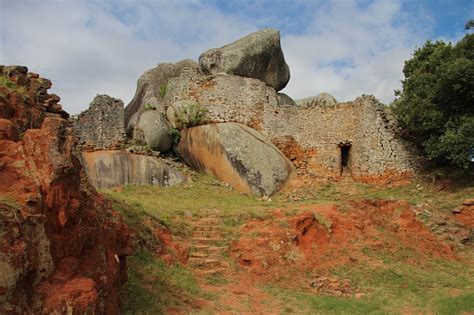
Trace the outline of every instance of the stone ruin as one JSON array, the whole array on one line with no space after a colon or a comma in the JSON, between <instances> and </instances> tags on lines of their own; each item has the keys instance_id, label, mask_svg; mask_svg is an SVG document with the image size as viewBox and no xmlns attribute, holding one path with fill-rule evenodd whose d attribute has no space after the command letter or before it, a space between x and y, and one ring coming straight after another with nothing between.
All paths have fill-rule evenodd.
<instances>
[{"instance_id":1,"label":"stone ruin","mask_svg":"<svg viewBox=\"0 0 474 315\"><path fill-rule=\"evenodd\" d=\"M323 97L315 97L298 101L293 105L279 103L279 93L259 80L223 74L205 75L195 69L182 70L181 76L168 80L167 93L164 98L165 106L170 106L173 102L186 99L202 104L209 110L209 120L216 122L237 122L250 126L270 138L275 145L297 166L299 170L331 177L351 176L355 179L365 181L384 181L391 178L408 176L415 171L415 162L409 144L398 137L396 123L388 108L371 96L364 95L351 102L337 103L328 93Z\"/></svg>"},{"instance_id":2,"label":"stone ruin","mask_svg":"<svg viewBox=\"0 0 474 315\"><path fill-rule=\"evenodd\" d=\"M74 130L76 136L80 139L78 145L83 150L110 149L120 149L126 140L124 121L124 104L121 100L113 98L107 95L97 95L90 104L88 109L71 118Z\"/></svg>"},{"instance_id":3,"label":"stone ruin","mask_svg":"<svg viewBox=\"0 0 474 315\"><path fill-rule=\"evenodd\" d=\"M168 143L171 136L167 132L173 119L168 113L178 111L177 104L194 103L207 109L208 124L235 123L245 125L255 130L276 147L271 150L281 151L296 167L299 174L337 178L349 176L357 180L368 182L387 182L397 178L410 177L416 171L417 165L416 155L410 145L399 137L395 121L389 109L371 96L363 95L353 101L340 103L331 95L326 93L295 101L285 94L277 92L286 85L290 77L289 68L284 59L278 31L268 29L248 35L231 44L204 52L199 59L199 64L187 59L174 64L161 64L143 74L138 81L136 93L131 103L123 110L122 102L106 96L98 96L91 104L89 109L75 118L74 125L83 148L107 149L126 142L125 130L130 137L141 134L140 140L154 138L154 144L148 143L150 148L159 148L162 141ZM247 143L229 148L224 145L230 142L222 138L215 130L245 130L237 127L219 127L210 132L195 126L193 134L181 131L181 135L193 140L189 144L194 149L184 148L181 142L177 151L193 155L180 157L196 169L210 173L227 182L232 181L229 174L237 177L234 187L241 187L240 191L272 194L291 178L293 172L286 162L264 174L256 167L242 168L246 161L239 161L239 149L248 158ZM286 175L284 179L279 178L279 184L267 189L260 187L262 178L275 179L283 169ZM211 163L217 156L228 161ZM147 116L146 128L142 127L141 118ZM153 115L144 115L148 110L153 110ZM199 142L205 153L195 144ZM250 186L242 188L242 181ZM154 129L160 135L153 136Z\"/></svg>"}]
</instances>

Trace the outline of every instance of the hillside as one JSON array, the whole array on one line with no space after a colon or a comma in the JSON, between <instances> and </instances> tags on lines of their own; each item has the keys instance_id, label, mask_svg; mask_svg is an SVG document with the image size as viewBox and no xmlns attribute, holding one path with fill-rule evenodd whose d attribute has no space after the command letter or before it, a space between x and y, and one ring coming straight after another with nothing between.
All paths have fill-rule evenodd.
<instances>
[{"instance_id":1,"label":"hillside","mask_svg":"<svg viewBox=\"0 0 474 315\"><path fill-rule=\"evenodd\" d=\"M104 191L114 208L122 213L131 227L138 233L138 254L129 258L130 278L123 292L126 313L154 311L173 314L196 313L316 314L348 313L355 314L380 313L425 313L458 314L474 310L474 255L472 239L473 217L473 202L459 210L466 196L474 195L473 186L449 187L421 180L399 186L377 186L345 180L290 188L268 199L244 196L210 177L197 174L189 184L174 188L130 187Z\"/></svg>"},{"instance_id":2,"label":"hillside","mask_svg":"<svg viewBox=\"0 0 474 315\"><path fill-rule=\"evenodd\" d=\"M139 77L135 96L126 107L123 101L107 95L96 95L87 110L72 117L62 109L59 96L47 93L53 83L22 66L0 66L0 313L13 314L348 314L386 313L405 314L469 314L474 312L474 176L470 161L463 170L435 168L403 134L390 108L371 95L362 95L350 102L339 102L327 92L296 101L281 91L290 80L290 68L284 58L278 29L262 29L226 45L203 52L197 62L188 59L173 63L162 63L146 71Z\"/></svg>"}]
</instances>

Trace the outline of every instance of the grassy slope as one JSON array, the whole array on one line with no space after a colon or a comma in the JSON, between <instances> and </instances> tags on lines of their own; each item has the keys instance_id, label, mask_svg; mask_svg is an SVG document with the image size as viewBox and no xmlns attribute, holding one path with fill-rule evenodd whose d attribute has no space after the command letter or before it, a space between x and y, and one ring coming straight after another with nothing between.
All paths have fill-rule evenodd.
<instances>
[{"instance_id":1,"label":"grassy slope","mask_svg":"<svg viewBox=\"0 0 474 315\"><path fill-rule=\"evenodd\" d=\"M145 216L151 216L160 220L170 227L174 234L186 237L191 233L188 222L190 216L203 216L214 214L221 216L229 231L229 238L235 237L239 225L250 219L271 217L267 210L279 207L294 209L297 205L330 202L343 203L348 200L361 199L404 199L433 211L447 213L461 203L462 199L474 195L474 188L470 186L458 188L451 192L439 191L432 184L420 182L397 188L382 188L365 184L349 183L333 183L281 193L273 197L271 201L243 195L232 190L210 177L198 175L193 183L171 188L130 186L119 192L111 190L105 192L109 199L115 200L116 208L124 214L129 224L140 227L140 220ZM265 290L285 305L284 313L361 313L429 313L456 314L466 311L474 311L474 255L466 250L465 260L458 262L448 262L437 260L428 260L419 265L407 264L405 258L416 253L389 254L382 251L375 251L368 254L383 258L384 266L355 265L351 268L344 266L333 271L335 275L346 278L369 294L360 299L313 295L301 290L289 289L280 281L266 285ZM132 313L161 312L164 307L179 306L195 298L216 298L200 291L188 270L182 266L168 266L154 258L144 250L140 250L137 254L129 259L130 277L125 296L125 309Z\"/></svg>"}]
</instances>

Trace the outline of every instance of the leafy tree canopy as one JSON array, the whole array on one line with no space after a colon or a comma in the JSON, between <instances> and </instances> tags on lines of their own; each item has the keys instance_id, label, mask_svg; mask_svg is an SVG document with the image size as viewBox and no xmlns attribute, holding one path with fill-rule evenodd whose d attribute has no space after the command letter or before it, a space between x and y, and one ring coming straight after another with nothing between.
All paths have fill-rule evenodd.
<instances>
[{"instance_id":1,"label":"leafy tree canopy","mask_svg":"<svg viewBox=\"0 0 474 315\"><path fill-rule=\"evenodd\" d=\"M474 148L474 34L468 34L455 45L441 41L432 42L428 40L423 47L416 49L411 59L406 61L403 70L405 78L402 82L402 90L395 91L397 98L392 105L395 113L407 136L422 148L428 158L436 161L438 165L450 164L464 168L469 167ZM470 20L466 25L466 29L470 28L474 21Z\"/></svg>"}]
</instances>

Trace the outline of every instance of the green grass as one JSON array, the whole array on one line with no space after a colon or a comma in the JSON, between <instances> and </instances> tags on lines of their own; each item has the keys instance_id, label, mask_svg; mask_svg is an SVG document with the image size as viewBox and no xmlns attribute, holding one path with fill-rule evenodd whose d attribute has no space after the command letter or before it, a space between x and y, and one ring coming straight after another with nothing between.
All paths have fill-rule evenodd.
<instances>
[{"instance_id":1,"label":"green grass","mask_svg":"<svg viewBox=\"0 0 474 315\"><path fill-rule=\"evenodd\" d=\"M27 93L27 91L25 87L23 86L19 86L7 76L5 75L0 75L0 88L4 88L12 92L16 92L22 95L26 95Z\"/></svg>"},{"instance_id":2,"label":"green grass","mask_svg":"<svg viewBox=\"0 0 474 315\"><path fill-rule=\"evenodd\" d=\"M282 192L272 197L270 201L242 194L225 186L210 176L196 175L192 182L177 187L127 186L120 192L112 190L103 191L116 209L122 213L126 222L137 231L142 244L149 244L155 241L151 230L143 223L145 218L152 218L153 222L170 228L173 234L185 238L191 235L190 220L196 217L215 216L221 218L223 233L229 241L238 237L238 228L249 220L272 219L283 228L288 226L287 221L273 217L271 209L282 208L285 214L289 215L299 212L299 205L327 203L338 203L343 211L350 211L347 201L367 199L405 200L428 210L446 212L460 205L463 199L474 196L474 187L468 185L456 187L449 191L437 191L437 187L428 182L418 181L402 187L383 187L357 183L332 183L311 187L304 187L296 192ZM365 262L338 267L328 272L341 279L348 279L366 295L359 299L317 295L309 291L309 288L291 289L280 279L265 286L265 291L281 302L283 313L304 314L390 314L413 313L457 314L474 310L474 265L459 261L435 260L410 248L401 248L395 251L367 247L362 249L365 256L379 263L371 265ZM179 306L196 297L212 298L199 291L187 267L178 265L168 266L150 254L146 246L139 249L137 254L128 258L130 279L124 291L125 311L129 313L160 313L168 306ZM206 283L215 286L224 286L229 282L223 274L205 278ZM316 212L316 219L330 231L333 223L321 214ZM298 201L289 201L293 193L298 195ZM467 260L474 261L474 255Z\"/></svg>"},{"instance_id":3,"label":"green grass","mask_svg":"<svg viewBox=\"0 0 474 315\"><path fill-rule=\"evenodd\" d=\"M243 194L222 185L215 178L205 175L197 175L193 183L172 187L146 186L126 186L122 192L117 192L113 190L106 190L102 191L109 198L134 207L140 213L136 214L125 214L132 219L134 215L136 220L144 215L152 216L170 227L173 232L182 235L187 235L186 222L188 217L203 217L211 215L217 215L222 218L224 224L230 227L238 226L248 220L268 217L272 215L263 210L274 207L275 203L270 203L259 198Z\"/></svg>"},{"instance_id":4,"label":"green grass","mask_svg":"<svg viewBox=\"0 0 474 315\"><path fill-rule=\"evenodd\" d=\"M460 205L463 199L474 196L474 185L456 188L452 191L438 191L432 183L418 181L408 185L399 187L384 187L360 183L331 183L302 188L296 194L302 198L296 202L288 200L292 192L282 192L275 195L268 201L258 197L245 195L223 185L213 177L199 174L195 176L192 183L171 187L145 186L126 186L123 192L116 192L112 190L103 191L107 196L140 207L141 211L158 218L169 224L182 216L196 216L219 215L227 226L238 226L251 219L267 218L273 215L264 210L278 207L287 208L291 206L296 209L298 205L329 203L344 205L348 200L376 199L391 200L406 200L414 205L421 205L425 208L447 212Z\"/></svg>"},{"instance_id":5,"label":"green grass","mask_svg":"<svg viewBox=\"0 0 474 315\"><path fill-rule=\"evenodd\" d=\"M374 299L365 298L361 299L349 298L342 298L330 296L318 295L301 291L297 291L293 289L287 289L274 285L269 285L264 288L266 292L279 299L282 305L284 305L283 313L290 314L362 314L381 313L381 303L374 303Z\"/></svg>"},{"instance_id":6,"label":"green grass","mask_svg":"<svg viewBox=\"0 0 474 315\"><path fill-rule=\"evenodd\" d=\"M415 266L400 262L393 262L377 268L364 265L339 267L332 273L340 279L349 279L353 285L365 294L362 298L325 296L302 290L289 289L277 284L270 284L265 288L267 292L280 300L281 304L286 305L288 313L303 314L393 314L410 313L457 314L474 311L474 267L465 265L458 262L452 262L431 260L422 266Z\"/></svg>"},{"instance_id":7,"label":"green grass","mask_svg":"<svg viewBox=\"0 0 474 315\"><path fill-rule=\"evenodd\" d=\"M218 273L216 274L205 277L207 278L205 279L206 283L215 286L220 286L224 285L228 283L228 280L224 277L222 273Z\"/></svg>"},{"instance_id":8,"label":"green grass","mask_svg":"<svg viewBox=\"0 0 474 315\"><path fill-rule=\"evenodd\" d=\"M165 82L161 84L159 88L159 94L162 99L166 94L167 90L167 82Z\"/></svg>"},{"instance_id":9,"label":"green grass","mask_svg":"<svg viewBox=\"0 0 474 315\"><path fill-rule=\"evenodd\" d=\"M474 311L474 293L469 293L467 294L463 294L458 296L450 297L446 297L437 301L437 307L439 314L460 314Z\"/></svg>"},{"instance_id":10,"label":"green grass","mask_svg":"<svg viewBox=\"0 0 474 315\"><path fill-rule=\"evenodd\" d=\"M457 314L443 312L442 307L445 300L450 300L455 297L450 295L460 292L464 295L474 294L474 267L457 261L434 260L428 258L419 264L415 265L404 262L403 257L390 260L386 258L382 267L363 265L348 267L340 267L333 271L338 277L350 279L353 284L369 294L375 304L379 304L380 308L386 311L393 311L397 313L402 313L407 311L416 312L429 312L443 314ZM461 299L456 307L461 309L474 311L472 304L466 303Z\"/></svg>"},{"instance_id":11,"label":"green grass","mask_svg":"<svg viewBox=\"0 0 474 315\"><path fill-rule=\"evenodd\" d=\"M313 212L315 217L317 221L321 224L326 228L328 232L331 232L332 224L331 220L326 217L322 214L318 212L314 211Z\"/></svg>"},{"instance_id":12,"label":"green grass","mask_svg":"<svg viewBox=\"0 0 474 315\"><path fill-rule=\"evenodd\" d=\"M129 270L129 278L121 293L124 304L122 309L125 314L163 314L165 307L182 305L191 299L201 296L202 294L189 270L179 264L171 265L166 264L145 250L140 250L127 259Z\"/></svg>"}]
</instances>

